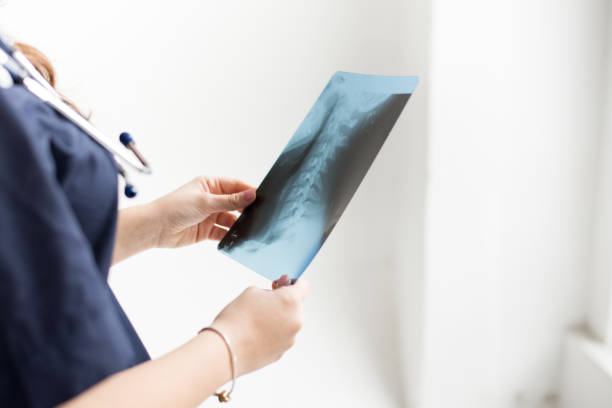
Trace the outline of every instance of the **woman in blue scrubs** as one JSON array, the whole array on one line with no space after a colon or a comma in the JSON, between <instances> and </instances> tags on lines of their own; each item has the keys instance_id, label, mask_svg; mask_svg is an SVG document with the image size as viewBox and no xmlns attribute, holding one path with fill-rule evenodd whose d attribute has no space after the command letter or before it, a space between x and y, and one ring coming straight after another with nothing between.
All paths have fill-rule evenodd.
<instances>
[{"instance_id":1,"label":"woman in blue scrubs","mask_svg":"<svg viewBox=\"0 0 612 408\"><path fill-rule=\"evenodd\" d=\"M79 129L21 86L0 89L0 406L14 407L83 406L158 406L187 407L198 404L231 378L228 351L222 337L212 331L203 331L186 344L156 360L152 361L106 282L110 265L151 247L175 247L192 244L206 239L219 240L236 218L230 211L242 209L255 199L255 190L241 181L222 178L199 177L173 192L151 203L117 212L117 169L113 157ZM272 290L249 288L221 311L212 324L230 340L236 359L236 375L242 375L276 361L291 346L300 327L302 303L308 292L308 285L301 279L296 285ZM50 83L54 82L53 70L47 60L33 48L21 45L21 49Z\"/></svg>"}]
</instances>

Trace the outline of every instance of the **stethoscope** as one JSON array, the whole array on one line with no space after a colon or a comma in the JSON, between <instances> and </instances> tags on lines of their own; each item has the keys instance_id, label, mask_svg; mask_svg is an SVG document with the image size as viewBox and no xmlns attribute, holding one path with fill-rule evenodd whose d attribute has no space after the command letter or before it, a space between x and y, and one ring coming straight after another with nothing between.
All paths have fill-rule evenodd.
<instances>
[{"instance_id":1,"label":"stethoscope","mask_svg":"<svg viewBox=\"0 0 612 408\"><path fill-rule=\"evenodd\" d=\"M129 198L134 197L137 192L134 185L130 182L125 168L122 164L126 165L143 174L151 174L151 167L138 150L132 137L126 132L121 133L118 142L106 136L73 108L64 102L62 98L21 52L15 48L14 41L0 32L0 86L9 87L15 84L21 84L33 94L48 104L64 117L72 122L82 130L101 146L111 153L117 163L118 172L125 180L124 194ZM126 154L124 147L132 152L134 156Z\"/></svg>"}]
</instances>

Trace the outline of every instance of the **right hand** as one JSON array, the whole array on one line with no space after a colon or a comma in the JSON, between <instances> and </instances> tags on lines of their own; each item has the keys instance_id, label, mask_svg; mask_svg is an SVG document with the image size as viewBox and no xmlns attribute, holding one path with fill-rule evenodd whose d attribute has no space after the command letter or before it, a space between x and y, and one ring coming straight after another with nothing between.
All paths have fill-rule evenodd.
<instances>
[{"instance_id":1,"label":"right hand","mask_svg":"<svg viewBox=\"0 0 612 408\"><path fill-rule=\"evenodd\" d=\"M225 334L230 340L236 359L237 376L245 374L263 367L280 359L285 351L292 347L295 342L295 338L302 325L302 313L303 303L309 292L309 283L301 279L291 286L286 286L273 290L266 290L253 287L249 287L239 296L222 310L215 319L212 325Z\"/></svg>"}]
</instances>

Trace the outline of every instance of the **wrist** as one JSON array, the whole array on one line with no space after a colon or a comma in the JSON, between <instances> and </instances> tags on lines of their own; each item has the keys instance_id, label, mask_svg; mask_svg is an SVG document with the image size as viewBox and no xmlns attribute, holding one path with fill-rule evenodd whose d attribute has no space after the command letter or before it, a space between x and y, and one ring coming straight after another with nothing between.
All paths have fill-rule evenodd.
<instances>
[{"instance_id":1,"label":"wrist","mask_svg":"<svg viewBox=\"0 0 612 408\"><path fill-rule=\"evenodd\" d=\"M120 211L118 219L117 233L113 258L114 263L118 262L135 254L156 246L159 238L160 224L159 218L156 213L156 209L149 204L145 204L127 208Z\"/></svg>"},{"instance_id":2,"label":"wrist","mask_svg":"<svg viewBox=\"0 0 612 408\"><path fill-rule=\"evenodd\" d=\"M165 223L163 217L163 210L158 200L156 200L142 205L143 209L142 212L144 224L144 228L146 237L145 240L148 247L147 249L160 248L163 232L165 227Z\"/></svg>"},{"instance_id":3,"label":"wrist","mask_svg":"<svg viewBox=\"0 0 612 408\"><path fill-rule=\"evenodd\" d=\"M160 235L163 228L159 210L155 202L152 202L133 207L136 214L134 216L134 230L139 241L141 250L145 250L155 248L159 246Z\"/></svg>"},{"instance_id":4,"label":"wrist","mask_svg":"<svg viewBox=\"0 0 612 408\"><path fill-rule=\"evenodd\" d=\"M214 394L219 400L219 402L227 402L231 401L231 395L234 389L236 380L236 360L231 343L227 336L220 330L212 326L207 326L200 330L198 334L201 334L205 332L213 333L218 336L219 339L222 340L227 350L229 364L230 368L231 378L231 385L229 389L218 391Z\"/></svg>"},{"instance_id":5,"label":"wrist","mask_svg":"<svg viewBox=\"0 0 612 408\"><path fill-rule=\"evenodd\" d=\"M216 366L214 372L216 375L214 383L215 388L218 388L232 379L231 365L229 361L228 352L223 340L219 335L211 331L206 330L199 332L192 342L196 343L202 354L209 354L215 356Z\"/></svg>"},{"instance_id":6,"label":"wrist","mask_svg":"<svg viewBox=\"0 0 612 408\"><path fill-rule=\"evenodd\" d=\"M228 319L215 319L211 325L211 326L216 328L226 335L231 344L235 359L236 365L236 377L240 376L252 371L255 369L253 359L254 351L251 344L249 344L249 339L252 337L245 334L252 332L246 323L237 324L233 321Z\"/></svg>"}]
</instances>

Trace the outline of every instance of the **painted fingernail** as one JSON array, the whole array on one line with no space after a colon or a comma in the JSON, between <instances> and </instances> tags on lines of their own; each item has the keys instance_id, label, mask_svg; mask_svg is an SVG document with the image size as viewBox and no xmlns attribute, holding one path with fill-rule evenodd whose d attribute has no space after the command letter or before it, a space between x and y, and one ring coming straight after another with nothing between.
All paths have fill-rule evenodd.
<instances>
[{"instance_id":1,"label":"painted fingernail","mask_svg":"<svg viewBox=\"0 0 612 408\"><path fill-rule=\"evenodd\" d=\"M280 278L273 282L272 286L274 290L275 289L285 286L289 285L289 280L287 275L282 275Z\"/></svg>"}]
</instances>

